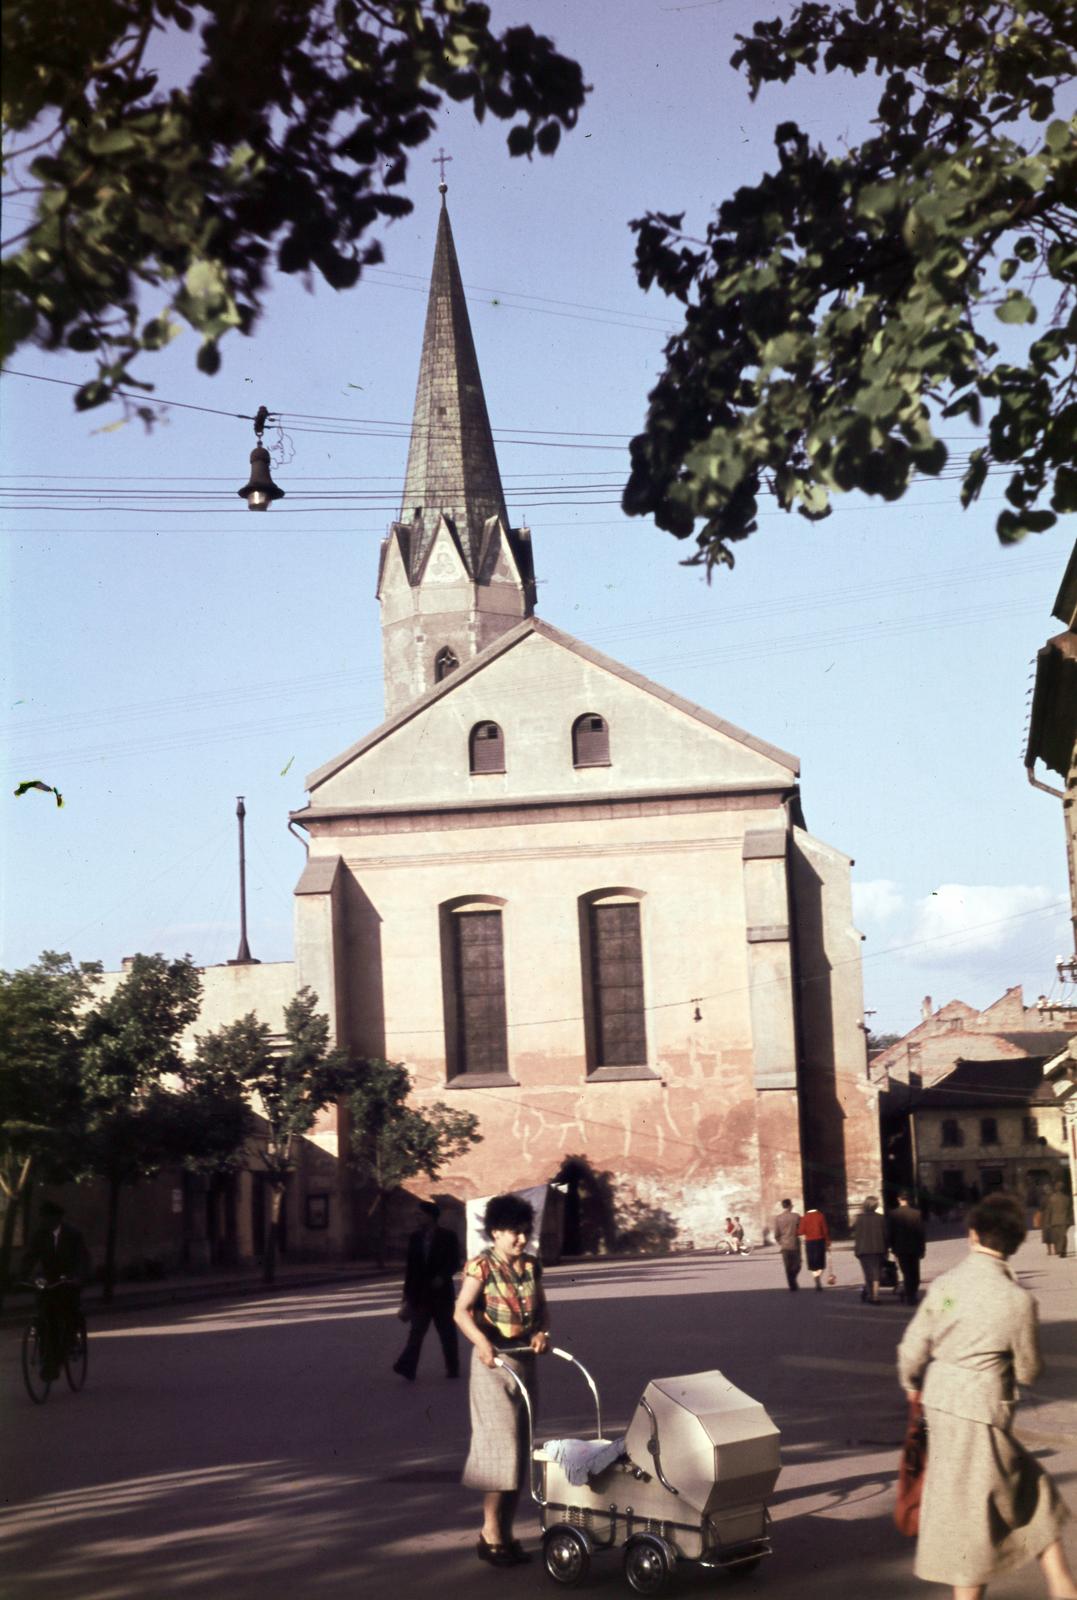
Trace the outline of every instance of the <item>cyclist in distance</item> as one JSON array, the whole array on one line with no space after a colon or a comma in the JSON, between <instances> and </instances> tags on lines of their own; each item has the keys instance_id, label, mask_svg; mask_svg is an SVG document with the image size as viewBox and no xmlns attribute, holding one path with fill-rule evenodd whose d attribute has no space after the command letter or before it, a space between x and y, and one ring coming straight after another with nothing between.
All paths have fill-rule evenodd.
<instances>
[{"instance_id":1,"label":"cyclist in distance","mask_svg":"<svg viewBox=\"0 0 1077 1600\"><path fill-rule=\"evenodd\" d=\"M64 1221L64 1209L54 1201L46 1199L39 1207L38 1226L23 1257L22 1274L25 1279L45 1279L46 1288L41 1297L41 1321L43 1352L42 1379L48 1382L57 1378L78 1318L81 1288L92 1272L90 1258L82 1233Z\"/></svg>"}]
</instances>

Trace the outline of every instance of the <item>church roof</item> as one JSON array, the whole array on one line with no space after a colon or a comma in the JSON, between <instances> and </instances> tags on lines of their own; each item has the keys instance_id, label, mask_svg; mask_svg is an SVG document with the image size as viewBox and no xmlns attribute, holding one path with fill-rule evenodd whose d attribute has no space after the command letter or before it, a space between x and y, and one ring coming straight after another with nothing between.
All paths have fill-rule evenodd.
<instances>
[{"instance_id":1,"label":"church roof","mask_svg":"<svg viewBox=\"0 0 1077 1600\"><path fill-rule=\"evenodd\" d=\"M359 756L505 653L533 634L540 636L661 700L673 708L787 769L792 784L799 775L799 758L756 737L532 615L498 638L478 654L360 740L309 775L306 780L307 790L315 789ZM292 814L301 819L302 812Z\"/></svg>"},{"instance_id":2,"label":"church roof","mask_svg":"<svg viewBox=\"0 0 1077 1600\"><path fill-rule=\"evenodd\" d=\"M442 514L447 518L470 576L478 578L490 539L489 520L498 518L508 532L509 522L451 227L443 193L437 235L400 518L395 527L411 584L418 583Z\"/></svg>"}]
</instances>

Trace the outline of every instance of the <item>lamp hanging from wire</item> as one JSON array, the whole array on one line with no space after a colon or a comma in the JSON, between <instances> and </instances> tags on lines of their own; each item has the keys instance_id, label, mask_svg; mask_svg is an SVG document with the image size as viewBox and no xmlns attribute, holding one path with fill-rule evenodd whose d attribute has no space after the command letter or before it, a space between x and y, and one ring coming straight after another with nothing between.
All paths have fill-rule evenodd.
<instances>
[{"instance_id":1,"label":"lamp hanging from wire","mask_svg":"<svg viewBox=\"0 0 1077 1600\"><path fill-rule=\"evenodd\" d=\"M265 406L261 406L254 420L254 429L258 443L250 456L251 473L248 483L236 492L247 501L248 510L265 512L273 501L284 497L285 492L273 482L270 471L270 455L263 443L264 428L270 414Z\"/></svg>"}]
</instances>

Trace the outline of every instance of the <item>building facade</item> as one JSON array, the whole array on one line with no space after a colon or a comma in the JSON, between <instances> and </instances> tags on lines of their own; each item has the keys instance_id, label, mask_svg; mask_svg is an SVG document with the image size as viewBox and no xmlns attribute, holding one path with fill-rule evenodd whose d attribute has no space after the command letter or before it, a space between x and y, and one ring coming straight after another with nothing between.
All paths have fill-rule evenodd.
<instances>
[{"instance_id":1,"label":"building facade","mask_svg":"<svg viewBox=\"0 0 1077 1600\"><path fill-rule=\"evenodd\" d=\"M447 211L442 200L402 513L384 541L379 574L387 721L308 777L309 803L291 818L309 837L309 860L296 892L296 972L329 1009L339 1041L358 1053L406 1062L419 1105L448 1100L478 1114L483 1141L443 1175L440 1192L459 1200L557 1180L609 1196L613 1240L634 1230L688 1247L714 1243L727 1213L739 1213L760 1234L783 1196L825 1205L837 1225L880 1180L876 1096L865 1066L859 938L852 921L849 860L804 827L796 758L653 683L536 617L530 531L509 527Z\"/></svg>"}]
</instances>

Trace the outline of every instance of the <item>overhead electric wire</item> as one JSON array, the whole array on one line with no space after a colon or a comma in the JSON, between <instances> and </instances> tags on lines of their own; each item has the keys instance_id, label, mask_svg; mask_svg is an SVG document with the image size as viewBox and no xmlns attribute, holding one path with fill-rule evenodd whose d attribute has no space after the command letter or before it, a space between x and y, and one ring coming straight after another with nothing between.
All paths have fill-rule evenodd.
<instances>
[{"instance_id":1,"label":"overhead electric wire","mask_svg":"<svg viewBox=\"0 0 1077 1600\"><path fill-rule=\"evenodd\" d=\"M648 674L668 666L723 665L738 659L757 659L761 651L772 657L901 637L971 625L1021 613L1039 614L1039 605L970 607L963 611L948 611L824 631L790 638L783 635L686 653L682 648L671 656L644 657L635 663L637 670L645 669ZM206 730L186 729L182 732L73 750L68 744L53 751L40 751L29 757L12 752L4 765L13 772L28 761L60 771L87 762L191 749L337 722L353 712L340 708L309 712L298 711L252 723L250 719ZM518 697L545 696L575 680L553 676L519 689ZM358 682L377 681L374 673L358 678ZM39 737L37 730L27 729L27 738Z\"/></svg>"},{"instance_id":2,"label":"overhead electric wire","mask_svg":"<svg viewBox=\"0 0 1077 1600\"><path fill-rule=\"evenodd\" d=\"M26 730L24 716L11 718L3 731L12 740L31 731L37 737L151 718L157 721L177 714L217 713L222 707L305 694L316 694L325 689L380 684L383 676L378 669L363 673L322 672L138 702L95 711L89 710L34 718L32 730ZM823 591L810 591L779 604L770 598L755 602L738 601L687 614L680 612L588 630L589 643L596 645L658 636L683 638L699 630L723 631L728 628L751 625L761 617L770 622L828 607L858 606L879 596L878 584L863 582ZM1011 582L1008 572L979 569L972 572L958 565L935 573L929 586L918 573L888 582L886 601L923 591L937 592L954 583L966 588L980 583ZM1028 558L1024 571L1055 571L1058 563L1053 556ZM942 617L953 615L949 607Z\"/></svg>"}]
</instances>

